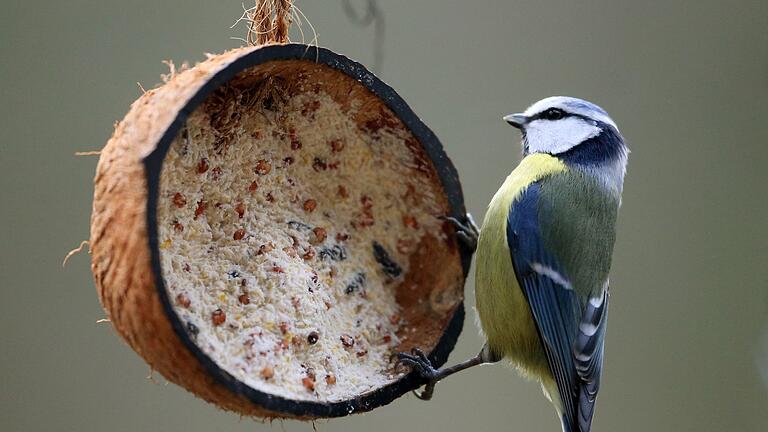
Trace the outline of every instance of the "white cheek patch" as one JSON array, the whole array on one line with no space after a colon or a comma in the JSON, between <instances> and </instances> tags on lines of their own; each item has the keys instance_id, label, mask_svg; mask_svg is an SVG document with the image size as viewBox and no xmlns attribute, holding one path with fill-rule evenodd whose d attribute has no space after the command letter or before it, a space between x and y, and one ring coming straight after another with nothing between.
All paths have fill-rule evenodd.
<instances>
[{"instance_id":1,"label":"white cheek patch","mask_svg":"<svg viewBox=\"0 0 768 432\"><path fill-rule=\"evenodd\" d=\"M567 151L588 139L598 135L602 132L602 129L578 117L567 117L557 121L541 120L536 120L526 125L525 129L529 152L534 153L538 152L543 153L558 154Z\"/></svg>"}]
</instances>

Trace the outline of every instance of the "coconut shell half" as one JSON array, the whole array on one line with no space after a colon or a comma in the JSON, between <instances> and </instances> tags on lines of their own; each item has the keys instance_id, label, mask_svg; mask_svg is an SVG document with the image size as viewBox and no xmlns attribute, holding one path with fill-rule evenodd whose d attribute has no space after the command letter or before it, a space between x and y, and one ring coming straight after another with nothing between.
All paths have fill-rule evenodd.
<instances>
[{"instance_id":1,"label":"coconut shell half","mask_svg":"<svg viewBox=\"0 0 768 432\"><path fill-rule=\"evenodd\" d=\"M435 135L394 91L359 64L326 49L297 44L234 49L172 76L164 85L146 92L135 102L102 151L96 173L91 229L92 269L100 300L114 328L149 365L168 379L221 408L249 416L309 419L343 416L384 405L424 383L418 375L396 364L394 353L418 347L429 353L435 367L445 363L463 325L463 287L472 254L456 241L454 228L441 217L463 218L465 211L459 177Z\"/></svg>"}]
</instances>

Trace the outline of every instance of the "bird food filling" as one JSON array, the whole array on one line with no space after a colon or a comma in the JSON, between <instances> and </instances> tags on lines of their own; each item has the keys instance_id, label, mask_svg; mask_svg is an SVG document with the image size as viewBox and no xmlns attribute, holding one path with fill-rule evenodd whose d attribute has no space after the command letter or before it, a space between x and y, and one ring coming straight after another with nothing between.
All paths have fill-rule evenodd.
<instances>
[{"instance_id":1,"label":"bird food filling","mask_svg":"<svg viewBox=\"0 0 768 432\"><path fill-rule=\"evenodd\" d=\"M396 299L396 289L410 269L409 260L425 235L444 239L440 218L446 200L415 150L419 143L404 127L393 127L394 116L385 108L378 119L360 125L352 119L357 106L343 106L321 91L299 91L290 97L248 102L245 95L224 87L211 96L190 117L166 155L161 176L157 215L162 274L174 310L197 346L221 368L254 389L296 400L340 401L372 391L398 379L394 355L404 325Z\"/></svg>"}]
</instances>

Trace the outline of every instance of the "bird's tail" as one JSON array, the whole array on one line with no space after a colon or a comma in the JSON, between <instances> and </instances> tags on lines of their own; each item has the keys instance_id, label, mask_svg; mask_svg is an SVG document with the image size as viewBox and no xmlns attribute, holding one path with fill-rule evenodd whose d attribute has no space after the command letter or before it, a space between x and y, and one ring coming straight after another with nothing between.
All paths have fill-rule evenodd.
<instances>
[{"instance_id":1,"label":"bird's tail","mask_svg":"<svg viewBox=\"0 0 768 432\"><path fill-rule=\"evenodd\" d=\"M561 417L562 431L565 432L578 432L578 429L574 429L568 420L567 416L563 415Z\"/></svg>"}]
</instances>

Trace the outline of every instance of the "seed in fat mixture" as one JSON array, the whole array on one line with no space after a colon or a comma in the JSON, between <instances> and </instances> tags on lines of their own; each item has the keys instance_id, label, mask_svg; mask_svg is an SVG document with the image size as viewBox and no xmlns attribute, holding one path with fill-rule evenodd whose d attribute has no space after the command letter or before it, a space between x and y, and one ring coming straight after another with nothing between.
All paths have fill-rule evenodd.
<instances>
[{"instance_id":1,"label":"seed in fat mixture","mask_svg":"<svg viewBox=\"0 0 768 432\"><path fill-rule=\"evenodd\" d=\"M234 232L233 237L234 240L240 240L244 238L245 234L246 234L245 229L241 228Z\"/></svg>"},{"instance_id":2,"label":"seed in fat mixture","mask_svg":"<svg viewBox=\"0 0 768 432\"><path fill-rule=\"evenodd\" d=\"M265 379L269 379L273 377L274 377L274 369L270 366L265 366L261 371L261 376Z\"/></svg>"},{"instance_id":3,"label":"seed in fat mixture","mask_svg":"<svg viewBox=\"0 0 768 432\"><path fill-rule=\"evenodd\" d=\"M350 347L354 346L355 342L354 338L348 334L344 334L339 337L344 347Z\"/></svg>"},{"instance_id":4,"label":"seed in fat mixture","mask_svg":"<svg viewBox=\"0 0 768 432\"><path fill-rule=\"evenodd\" d=\"M198 335L199 333L199 329L196 325L191 322L187 322L186 325L188 333L194 337Z\"/></svg>"},{"instance_id":5,"label":"seed in fat mixture","mask_svg":"<svg viewBox=\"0 0 768 432\"><path fill-rule=\"evenodd\" d=\"M330 145L333 152L336 153L341 152L344 148L344 142L340 139L335 139L331 141L330 140Z\"/></svg>"},{"instance_id":6,"label":"seed in fat mixture","mask_svg":"<svg viewBox=\"0 0 768 432\"><path fill-rule=\"evenodd\" d=\"M373 251L374 259L380 264L382 269L385 274L391 278L395 278L399 276L402 272L402 268L391 258L389 254L379 242L373 241Z\"/></svg>"},{"instance_id":7,"label":"seed in fat mixture","mask_svg":"<svg viewBox=\"0 0 768 432\"><path fill-rule=\"evenodd\" d=\"M312 212L316 209L317 205L317 202L313 199L308 199L304 202L303 207L306 212Z\"/></svg>"},{"instance_id":8,"label":"seed in fat mixture","mask_svg":"<svg viewBox=\"0 0 768 432\"><path fill-rule=\"evenodd\" d=\"M302 382L303 386L310 392L314 391L315 387L315 380L309 377L303 377Z\"/></svg>"},{"instance_id":9,"label":"seed in fat mixture","mask_svg":"<svg viewBox=\"0 0 768 432\"><path fill-rule=\"evenodd\" d=\"M271 242L266 243L268 244L263 244L259 246L259 248L257 252L257 255L262 255L271 252L274 248L274 244Z\"/></svg>"},{"instance_id":10,"label":"seed in fat mixture","mask_svg":"<svg viewBox=\"0 0 768 432\"><path fill-rule=\"evenodd\" d=\"M315 249L310 246L303 255L303 259L308 261L315 257Z\"/></svg>"},{"instance_id":11,"label":"seed in fat mixture","mask_svg":"<svg viewBox=\"0 0 768 432\"><path fill-rule=\"evenodd\" d=\"M327 385L334 385L336 382L336 377L334 374L330 374L330 373L325 376L325 380Z\"/></svg>"},{"instance_id":12,"label":"seed in fat mixture","mask_svg":"<svg viewBox=\"0 0 768 432\"><path fill-rule=\"evenodd\" d=\"M328 167L326 162L322 159L318 157L315 157L312 165L314 170L320 172L318 171L323 171L327 169Z\"/></svg>"},{"instance_id":13,"label":"seed in fat mixture","mask_svg":"<svg viewBox=\"0 0 768 432\"><path fill-rule=\"evenodd\" d=\"M238 296L238 300L240 304L246 305L250 303L250 300L248 294L242 294Z\"/></svg>"},{"instance_id":14,"label":"seed in fat mixture","mask_svg":"<svg viewBox=\"0 0 768 432\"><path fill-rule=\"evenodd\" d=\"M219 167L215 167L212 171L212 178L214 181L219 179L220 178L222 173L222 169Z\"/></svg>"},{"instance_id":15,"label":"seed in fat mixture","mask_svg":"<svg viewBox=\"0 0 768 432\"><path fill-rule=\"evenodd\" d=\"M310 242L314 244L319 244L323 242L324 242L327 237L327 231L323 228L319 227L315 227L313 230L313 236Z\"/></svg>"},{"instance_id":16,"label":"seed in fat mixture","mask_svg":"<svg viewBox=\"0 0 768 432\"><path fill-rule=\"evenodd\" d=\"M260 175L264 175L268 174L271 170L271 165L267 160L264 159L258 160L254 169L255 172Z\"/></svg>"},{"instance_id":17,"label":"seed in fat mixture","mask_svg":"<svg viewBox=\"0 0 768 432\"><path fill-rule=\"evenodd\" d=\"M318 332L314 331L313 331L311 332L310 332L307 338L307 340L310 345L312 345L316 344L319 338L319 336Z\"/></svg>"},{"instance_id":18,"label":"seed in fat mixture","mask_svg":"<svg viewBox=\"0 0 768 432\"><path fill-rule=\"evenodd\" d=\"M211 316L212 322L214 326L218 326L222 324L226 321L226 316L224 312L220 309L216 309L212 314Z\"/></svg>"},{"instance_id":19,"label":"seed in fat mixture","mask_svg":"<svg viewBox=\"0 0 768 432\"><path fill-rule=\"evenodd\" d=\"M320 108L321 104L319 100L315 100L304 104L302 108L301 113L305 117L313 114Z\"/></svg>"},{"instance_id":20,"label":"seed in fat mixture","mask_svg":"<svg viewBox=\"0 0 768 432\"><path fill-rule=\"evenodd\" d=\"M206 201L202 200L198 201L197 206L195 210L193 219L197 220L196 219L206 211L207 205Z\"/></svg>"},{"instance_id":21,"label":"seed in fat mixture","mask_svg":"<svg viewBox=\"0 0 768 432\"><path fill-rule=\"evenodd\" d=\"M354 277L351 282L349 282L345 288L345 294L352 294L361 290L365 286L366 282L366 277L365 273L359 272Z\"/></svg>"},{"instance_id":22,"label":"seed in fat mixture","mask_svg":"<svg viewBox=\"0 0 768 432\"><path fill-rule=\"evenodd\" d=\"M174 205L178 208L183 208L186 204L186 198L181 194L182 193L176 192L173 197L173 201Z\"/></svg>"},{"instance_id":23,"label":"seed in fat mixture","mask_svg":"<svg viewBox=\"0 0 768 432\"><path fill-rule=\"evenodd\" d=\"M304 231L309 230L312 228L310 226L306 224L299 221L290 221L287 223L289 227L299 231Z\"/></svg>"},{"instance_id":24,"label":"seed in fat mixture","mask_svg":"<svg viewBox=\"0 0 768 432\"><path fill-rule=\"evenodd\" d=\"M190 300L187 296L182 293L181 293L177 295L176 300L177 304L185 308L187 308L191 305L191 301Z\"/></svg>"},{"instance_id":25,"label":"seed in fat mixture","mask_svg":"<svg viewBox=\"0 0 768 432\"><path fill-rule=\"evenodd\" d=\"M208 163L208 159L204 158L203 157L198 164L197 169L198 173L201 174L205 173L208 169L209 167Z\"/></svg>"},{"instance_id":26,"label":"seed in fat mixture","mask_svg":"<svg viewBox=\"0 0 768 432\"><path fill-rule=\"evenodd\" d=\"M335 261L343 261L347 259L347 255L346 250L343 246L339 245L334 245L330 247L325 247L321 248L320 253L320 257L321 261L325 261L329 259Z\"/></svg>"}]
</instances>

